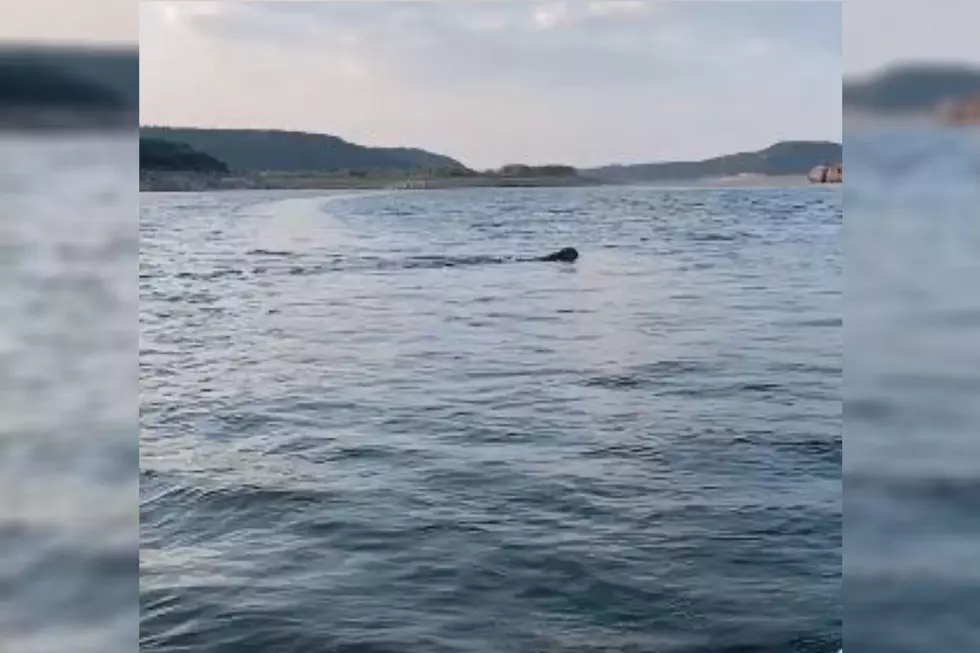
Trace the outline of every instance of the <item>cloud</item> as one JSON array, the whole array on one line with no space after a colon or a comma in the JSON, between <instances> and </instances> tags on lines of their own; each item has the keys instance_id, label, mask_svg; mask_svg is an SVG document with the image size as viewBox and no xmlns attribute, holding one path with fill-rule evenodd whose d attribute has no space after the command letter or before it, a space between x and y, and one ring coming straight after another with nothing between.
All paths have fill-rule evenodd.
<instances>
[{"instance_id":1,"label":"cloud","mask_svg":"<svg viewBox=\"0 0 980 653\"><path fill-rule=\"evenodd\" d=\"M200 18L214 17L224 14L229 7L225 2L206 0L185 0L181 1L155 0L142 2L141 11L157 17L163 25L172 28L194 27L195 21Z\"/></svg>"},{"instance_id":2,"label":"cloud","mask_svg":"<svg viewBox=\"0 0 980 653\"><path fill-rule=\"evenodd\" d=\"M215 3L195 2L173 3L169 5L201 5L170 14L215 38L266 43L281 48L319 51L324 58L361 59L363 70L406 82L440 85L547 85L556 90L577 86L646 83L670 77L676 80L712 67L727 69L752 63L772 49L765 38L747 37L722 25L707 26L696 35L689 34L688 18L672 4L619 0L594 1L441 3L435 2L381 4L367 1L355 3L258 2L228 3L218 12Z\"/></svg>"},{"instance_id":3,"label":"cloud","mask_svg":"<svg viewBox=\"0 0 980 653\"><path fill-rule=\"evenodd\" d=\"M939 61L966 62L980 65L980 41L977 37L976 25L980 22L980 4L973 0L943 0L939 2L891 2L887 0L859 0L846 3L844 9L843 32L845 36L844 63L848 74L861 74L875 72L898 62L915 61Z\"/></svg>"},{"instance_id":4,"label":"cloud","mask_svg":"<svg viewBox=\"0 0 980 653\"><path fill-rule=\"evenodd\" d=\"M30 0L24 1L11 0L0 3L0 41L56 43L117 44L134 45L137 39L137 7L133 0L99 0L95 2L83 2L76 0Z\"/></svg>"},{"instance_id":5,"label":"cloud","mask_svg":"<svg viewBox=\"0 0 980 653\"><path fill-rule=\"evenodd\" d=\"M567 3L563 2L553 2L536 7L533 11L532 16L532 23L536 29L546 30L555 28L569 20L569 11Z\"/></svg>"},{"instance_id":6,"label":"cloud","mask_svg":"<svg viewBox=\"0 0 980 653\"><path fill-rule=\"evenodd\" d=\"M538 29L553 29L576 24L588 23L596 20L649 14L668 6L664 3L645 2L638 0L595 0L588 2L572 0L564 0L556 2L528 3L533 26Z\"/></svg>"},{"instance_id":7,"label":"cloud","mask_svg":"<svg viewBox=\"0 0 980 653\"><path fill-rule=\"evenodd\" d=\"M598 16L632 15L641 14L653 10L657 5L639 0L598 0L587 3L587 9L590 14Z\"/></svg>"}]
</instances>

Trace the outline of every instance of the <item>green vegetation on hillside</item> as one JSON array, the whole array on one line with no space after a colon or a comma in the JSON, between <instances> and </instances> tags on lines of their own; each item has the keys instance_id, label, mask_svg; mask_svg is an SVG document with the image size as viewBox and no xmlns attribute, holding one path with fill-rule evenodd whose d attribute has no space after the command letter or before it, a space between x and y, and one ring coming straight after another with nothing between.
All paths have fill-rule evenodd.
<instances>
[{"instance_id":1,"label":"green vegetation on hillside","mask_svg":"<svg viewBox=\"0 0 980 653\"><path fill-rule=\"evenodd\" d=\"M116 111L138 108L138 55L135 50L99 50L45 47L0 47L0 106L5 108L18 107L48 107L62 109Z\"/></svg>"},{"instance_id":2,"label":"green vegetation on hillside","mask_svg":"<svg viewBox=\"0 0 980 653\"><path fill-rule=\"evenodd\" d=\"M497 170L490 173L501 177L524 177L528 178L547 177L568 177L575 176L579 173L574 167L563 165L554 164L538 166L534 166L522 164L510 164L502 167Z\"/></svg>"},{"instance_id":3,"label":"green vegetation on hillside","mask_svg":"<svg viewBox=\"0 0 980 653\"><path fill-rule=\"evenodd\" d=\"M745 174L806 176L815 166L842 162L841 144L818 141L791 141L778 143L761 151L739 153L696 162L677 162L604 167L584 171L562 164L532 165L515 163L479 173L448 157L418 149L364 147L330 135L280 131L152 127L141 127L141 177L144 189L404 187L409 188L441 188L475 186L567 186L638 182L692 180Z\"/></svg>"},{"instance_id":4,"label":"green vegetation on hillside","mask_svg":"<svg viewBox=\"0 0 980 653\"><path fill-rule=\"evenodd\" d=\"M844 81L842 97L844 108L882 114L918 113L932 111L944 100L980 93L980 67L961 64L909 64L890 68L868 79Z\"/></svg>"},{"instance_id":5,"label":"green vegetation on hillside","mask_svg":"<svg viewBox=\"0 0 980 653\"><path fill-rule=\"evenodd\" d=\"M116 110L122 108L122 103L115 93L101 85L81 79L63 70L45 65L12 66L0 60L0 106L7 108L17 107L30 108L69 108L75 110Z\"/></svg>"},{"instance_id":6,"label":"green vegetation on hillside","mask_svg":"<svg viewBox=\"0 0 980 653\"><path fill-rule=\"evenodd\" d=\"M206 154L197 151L185 144L160 139L140 137L140 171L177 171L219 173L229 173L229 167L225 163Z\"/></svg>"},{"instance_id":7,"label":"green vegetation on hillside","mask_svg":"<svg viewBox=\"0 0 980 653\"><path fill-rule=\"evenodd\" d=\"M353 174L366 174L370 171L411 170L465 170L465 166L449 157L414 148L377 148L354 144L332 135L285 131L154 127L141 127L141 135L182 143L227 163L232 169L248 172L274 171L285 172L312 171L332 172L349 171Z\"/></svg>"},{"instance_id":8,"label":"green vegetation on hillside","mask_svg":"<svg viewBox=\"0 0 980 653\"><path fill-rule=\"evenodd\" d=\"M692 180L750 174L775 176L792 175L806 175L814 166L843 161L842 144L823 141L783 141L759 151L737 153L699 161L685 162L672 162L606 166L585 171L587 175L608 181L626 183L631 182Z\"/></svg>"}]
</instances>

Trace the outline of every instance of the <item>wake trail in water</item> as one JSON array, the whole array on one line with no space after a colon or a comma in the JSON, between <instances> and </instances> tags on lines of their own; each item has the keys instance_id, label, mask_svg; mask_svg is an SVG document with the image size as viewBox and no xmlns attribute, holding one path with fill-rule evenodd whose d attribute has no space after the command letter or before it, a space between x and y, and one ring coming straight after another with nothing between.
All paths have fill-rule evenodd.
<instances>
[{"instance_id":1,"label":"wake trail in water","mask_svg":"<svg viewBox=\"0 0 980 653\"><path fill-rule=\"evenodd\" d=\"M224 278L241 278L249 276L284 274L298 276L350 272L392 271L467 267L527 263L539 263L550 262L547 257L474 255L462 256L426 255L397 258L375 256L322 255L317 262L308 262L309 255L280 250L257 249L248 251L246 256L261 259L253 265L226 267L205 271L182 271L166 275L155 272L144 272L139 275L140 280L158 279L167 276L178 279L197 281L212 281ZM558 261L568 263L573 261Z\"/></svg>"}]
</instances>

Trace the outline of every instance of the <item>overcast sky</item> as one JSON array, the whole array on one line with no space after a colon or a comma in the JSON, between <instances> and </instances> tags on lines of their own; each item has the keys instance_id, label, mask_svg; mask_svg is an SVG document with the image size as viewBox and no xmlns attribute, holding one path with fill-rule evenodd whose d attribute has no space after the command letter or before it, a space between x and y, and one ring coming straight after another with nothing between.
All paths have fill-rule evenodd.
<instances>
[{"instance_id":1,"label":"overcast sky","mask_svg":"<svg viewBox=\"0 0 980 653\"><path fill-rule=\"evenodd\" d=\"M837 2L641 2L636 0L377 2L184 2L143 2L140 23L141 121L146 124L284 128L331 133L364 144L417 146L451 155L476 168L512 162L592 164L706 157L737 150L761 148L784 138L840 139L841 13Z\"/></svg>"},{"instance_id":2,"label":"overcast sky","mask_svg":"<svg viewBox=\"0 0 980 653\"><path fill-rule=\"evenodd\" d=\"M844 4L844 65L846 74L862 74L876 71L895 62L913 61L969 62L980 65L980 3L976 0L935 0L931 2L920 0L847 0Z\"/></svg>"},{"instance_id":3,"label":"overcast sky","mask_svg":"<svg viewBox=\"0 0 980 653\"><path fill-rule=\"evenodd\" d=\"M835 137L840 127L835 75L869 72L901 60L971 61L980 65L980 4L974 0L847 0L843 10L843 61L838 4L783 0L746 4L733 0L704 4L689 0L654 5L604 0L565 3L528 0L453 0L422 7L352 0L315 6L217 5L201 0L144 2L141 13L143 109L146 120L169 123L286 127L336 133L369 144L409 143L445 151L477 165L516 159L582 162L700 157L734 149L756 147L780 138ZM0 2L0 41L135 43L138 35L136 0L12 0Z\"/></svg>"},{"instance_id":4,"label":"overcast sky","mask_svg":"<svg viewBox=\"0 0 980 653\"><path fill-rule=\"evenodd\" d=\"M17 42L90 43L135 45L138 37L138 19L139 13L137 0L0 0L0 42Z\"/></svg>"}]
</instances>

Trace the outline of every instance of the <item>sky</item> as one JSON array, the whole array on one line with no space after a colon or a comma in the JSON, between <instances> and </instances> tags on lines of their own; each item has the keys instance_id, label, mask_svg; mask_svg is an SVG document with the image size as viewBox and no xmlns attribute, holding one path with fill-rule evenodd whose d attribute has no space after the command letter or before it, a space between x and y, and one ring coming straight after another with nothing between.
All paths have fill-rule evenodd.
<instances>
[{"instance_id":1,"label":"sky","mask_svg":"<svg viewBox=\"0 0 980 653\"><path fill-rule=\"evenodd\" d=\"M837 2L782 0L759 2L679 0L658 4L611 0L560 2L525 0L447 0L437 6L417 8L404 1L383 4L362 0L287 7L256 3L219 5L203 0L144 0L142 7L134 0L25 0L0 3L0 41L134 44L142 37L144 116L157 122L297 128L333 133L368 144L416 144L491 165L516 159L594 162L691 158L762 145L778 138L834 138L832 67L847 75L869 73L903 60L980 61L980 44L974 26L980 23L980 4L973 0L846 0L841 22Z\"/></svg>"},{"instance_id":2,"label":"sky","mask_svg":"<svg viewBox=\"0 0 980 653\"><path fill-rule=\"evenodd\" d=\"M480 170L513 162L589 165L702 158L735 151L757 149L785 139L841 139L841 12L839 3L827 1L734 2L606 0L557 0L261 2L154 1L140 5L141 123L148 124L290 129L333 134L366 145L415 146L446 154Z\"/></svg>"},{"instance_id":3,"label":"sky","mask_svg":"<svg viewBox=\"0 0 980 653\"><path fill-rule=\"evenodd\" d=\"M975 0L937 0L930 2L919 0L846 0L843 14L844 52L844 70L846 75L862 75L878 72L883 68L900 62L915 61L963 62L980 65L980 40L977 27L980 23L980 3Z\"/></svg>"},{"instance_id":4,"label":"sky","mask_svg":"<svg viewBox=\"0 0 980 653\"><path fill-rule=\"evenodd\" d=\"M980 4L974 0L942 0L938 2L923 2L919 0L848 0L843 4L844 70L848 74L872 72L897 61L914 60L970 61L980 63L980 39L976 38L975 25L980 24ZM138 37L139 0L14 0L0 4L0 42L29 41L135 44Z\"/></svg>"},{"instance_id":5,"label":"sky","mask_svg":"<svg viewBox=\"0 0 980 653\"><path fill-rule=\"evenodd\" d=\"M138 36L139 9L136 0L0 0L0 43L44 43L105 44L135 46Z\"/></svg>"}]
</instances>

